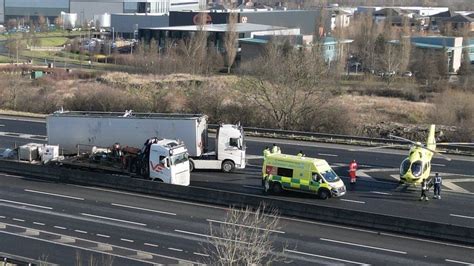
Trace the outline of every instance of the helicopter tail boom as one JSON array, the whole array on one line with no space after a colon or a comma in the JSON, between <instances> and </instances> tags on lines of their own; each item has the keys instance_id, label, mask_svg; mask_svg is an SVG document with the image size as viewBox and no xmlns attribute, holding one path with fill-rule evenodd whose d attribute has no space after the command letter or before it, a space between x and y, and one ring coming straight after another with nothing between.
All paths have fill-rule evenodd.
<instances>
[{"instance_id":1,"label":"helicopter tail boom","mask_svg":"<svg viewBox=\"0 0 474 266\"><path fill-rule=\"evenodd\" d=\"M426 147L431 150L435 150L436 148L435 130L435 126L433 123L430 127L427 140Z\"/></svg>"}]
</instances>

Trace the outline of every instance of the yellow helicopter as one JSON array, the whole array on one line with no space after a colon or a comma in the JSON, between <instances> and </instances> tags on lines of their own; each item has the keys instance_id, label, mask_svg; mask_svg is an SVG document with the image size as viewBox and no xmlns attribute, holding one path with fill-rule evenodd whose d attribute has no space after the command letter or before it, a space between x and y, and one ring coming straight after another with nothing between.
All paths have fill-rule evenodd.
<instances>
[{"instance_id":1,"label":"yellow helicopter","mask_svg":"<svg viewBox=\"0 0 474 266\"><path fill-rule=\"evenodd\" d=\"M411 145L408 156L403 160L400 166L400 183L411 184L415 185L419 184L424 180L429 181L431 169L431 160L435 154L449 161L452 159L442 154L436 150L435 125L431 125L429 129L427 140L425 144L397 136L389 135L391 138L407 142ZM474 143L438 143L438 145L474 145ZM401 145L396 145L373 147L367 149L376 149L386 147L404 146L405 144Z\"/></svg>"}]
</instances>

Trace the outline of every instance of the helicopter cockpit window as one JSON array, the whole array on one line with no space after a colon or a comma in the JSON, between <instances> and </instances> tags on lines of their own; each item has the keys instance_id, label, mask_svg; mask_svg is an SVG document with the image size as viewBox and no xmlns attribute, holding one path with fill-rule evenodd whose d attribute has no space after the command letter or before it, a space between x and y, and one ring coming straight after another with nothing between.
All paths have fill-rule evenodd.
<instances>
[{"instance_id":1,"label":"helicopter cockpit window","mask_svg":"<svg viewBox=\"0 0 474 266\"><path fill-rule=\"evenodd\" d=\"M408 171L410 167L410 163L409 159L405 159L402 163L400 167L400 173L402 176L406 174Z\"/></svg>"},{"instance_id":2,"label":"helicopter cockpit window","mask_svg":"<svg viewBox=\"0 0 474 266\"><path fill-rule=\"evenodd\" d=\"M422 162L420 161L416 161L412 163L411 167L411 171L413 175L417 177L421 175L422 174L423 166Z\"/></svg>"}]
</instances>

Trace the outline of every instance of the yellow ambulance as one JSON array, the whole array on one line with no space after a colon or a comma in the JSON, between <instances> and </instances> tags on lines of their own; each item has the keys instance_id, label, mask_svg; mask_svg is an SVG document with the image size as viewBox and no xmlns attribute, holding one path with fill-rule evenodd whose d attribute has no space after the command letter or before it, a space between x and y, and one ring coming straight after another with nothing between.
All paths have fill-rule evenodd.
<instances>
[{"instance_id":1,"label":"yellow ambulance","mask_svg":"<svg viewBox=\"0 0 474 266\"><path fill-rule=\"evenodd\" d=\"M301 156L273 153L264 157L264 162L262 170L262 184L264 193L272 192L276 194L282 192L282 190L290 190L308 193L316 194L322 199L326 199L329 197L338 197L343 196L346 192L346 188L343 182L325 160Z\"/></svg>"}]
</instances>

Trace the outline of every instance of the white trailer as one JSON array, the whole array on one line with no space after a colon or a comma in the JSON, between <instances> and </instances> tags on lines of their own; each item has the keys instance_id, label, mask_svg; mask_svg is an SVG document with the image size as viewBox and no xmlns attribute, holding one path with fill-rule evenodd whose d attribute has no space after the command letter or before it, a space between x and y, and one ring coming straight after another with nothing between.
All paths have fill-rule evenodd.
<instances>
[{"instance_id":1,"label":"white trailer","mask_svg":"<svg viewBox=\"0 0 474 266\"><path fill-rule=\"evenodd\" d=\"M143 141L153 136L161 138L176 139L184 142L190 156L190 169L221 169L225 172L230 172L237 168L245 168L245 150L243 128L239 125L222 125L218 128L216 136L215 151L209 151L207 116L196 114L169 114L147 113L134 113L128 112L124 113L84 112L59 111L47 116L47 131L48 143L52 145L59 145L63 153L76 153L85 150L90 150L90 146L109 147L115 143L119 143L123 146L138 147L143 146Z\"/></svg>"}]
</instances>

